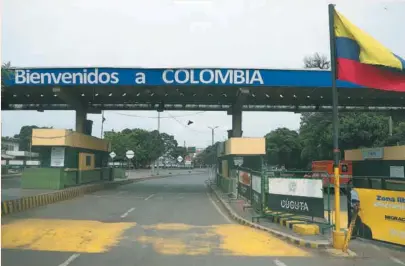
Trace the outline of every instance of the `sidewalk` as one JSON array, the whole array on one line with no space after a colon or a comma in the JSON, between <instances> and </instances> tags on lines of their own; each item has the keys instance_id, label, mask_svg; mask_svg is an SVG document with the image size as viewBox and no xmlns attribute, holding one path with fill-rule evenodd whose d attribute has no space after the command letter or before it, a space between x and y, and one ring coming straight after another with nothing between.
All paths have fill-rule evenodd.
<instances>
[{"instance_id":1,"label":"sidewalk","mask_svg":"<svg viewBox=\"0 0 405 266\"><path fill-rule=\"evenodd\" d=\"M15 173L13 174L3 174L1 175L1 179L8 179L12 178L21 177L22 175L22 173Z\"/></svg>"},{"instance_id":2,"label":"sidewalk","mask_svg":"<svg viewBox=\"0 0 405 266\"><path fill-rule=\"evenodd\" d=\"M234 220L238 222L258 229L263 230L294 243L298 245L303 246L314 248L328 248L331 244L331 238L330 234L320 235L301 235L294 232L286 227L280 225L272 222L265 218L261 218L259 223L255 222L252 222L252 217L257 215L253 209L248 208L243 211L243 206L245 203L245 201L240 199L235 200L231 200L228 196L218 189L215 185L211 185L212 192Z\"/></svg>"}]
</instances>

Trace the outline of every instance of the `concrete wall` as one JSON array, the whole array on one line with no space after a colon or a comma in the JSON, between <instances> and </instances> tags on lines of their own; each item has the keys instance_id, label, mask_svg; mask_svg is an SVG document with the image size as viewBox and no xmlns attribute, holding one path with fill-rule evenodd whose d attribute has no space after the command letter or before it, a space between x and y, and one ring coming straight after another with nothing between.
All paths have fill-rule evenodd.
<instances>
[{"instance_id":1,"label":"concrete wall","mask_svg":"<svg viewBox=\"0 0 405 266\"><path fill-rule=\"evenodd\" d=\"M50 168L28 168L23 172L22 177L22 189L51 189L56 190L74 186L103 181L104 180L110 180L110 177L113 173L111 168L100 168L89 170L79 171L76 169ZM115 171L113 177L117 174L119 178L125 178L125 170L119 169Z\"/></svg>"},{"instance_id":2,"label":"concrete wall","mask_svg":"<svg viewBox=\"0 0 405 266\"><path fill-rule=\"evenodd\" d=\"M28 168L23 171L22 176L22 188L27 189L53 189L55 190L65 188L62 179L62 173L63 169L59 168Z\"/></svg>"}]
</instances>

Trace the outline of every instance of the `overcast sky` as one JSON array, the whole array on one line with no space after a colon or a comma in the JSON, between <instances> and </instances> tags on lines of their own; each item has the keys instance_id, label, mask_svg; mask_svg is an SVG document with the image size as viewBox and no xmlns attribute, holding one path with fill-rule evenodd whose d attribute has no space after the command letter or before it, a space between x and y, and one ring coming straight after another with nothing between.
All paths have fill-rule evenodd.
<instances>
[{"instance_id":1,"label":"overcast sky","mask_svg":"<svg viewBox=\"0 0 405 266\"><path fill-rule=\"evenodd\" d=\"M26 67L81 66L140 67L191 67L302 68L302 58L315 52L329 54L327 1L319 0L210 0L85 0L3 0L2 16L2 62L11 61L13 66ZM338 10L354 23L372 35L398 55L405 57L405 1L388 1L383 3L370 0L366 2L354 1L334 1ZM215 135L216 140L224 140L231 125L231 117L224 112L179 112L171 111L171 115L178 116L177 121L171 118L162 118L161 130L174 135L181 145L185 140L187 146L203 147L211 143L211 132L207 126L219 126ZM56 128L74 128L74 112L56 111L35 112L19 111L2 112L3 135L8 136L16 134L22 125L52 126ZM261 136L278 127L299 128L300 115L290 113L254 113L244 112L243 117L244 136ZM151 130L157 128L156 112L136 112L110 111L105 113L104 129L144 128ZM88 115L94 121L93 135L100 136L101 115ZM188 128L184 126L189 119L195 122ZM165 111L161 117L170 117Z\"/></svg>"}]
</instances>

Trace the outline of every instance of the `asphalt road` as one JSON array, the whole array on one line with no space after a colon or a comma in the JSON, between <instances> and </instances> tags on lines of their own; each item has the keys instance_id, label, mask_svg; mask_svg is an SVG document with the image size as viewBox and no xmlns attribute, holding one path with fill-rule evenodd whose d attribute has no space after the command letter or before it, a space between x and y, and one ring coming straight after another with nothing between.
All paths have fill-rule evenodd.
<instances>
[{"instance_id":1,"label":"asphalt road","mask_svg":"<svg viewBox=\"0 0 405 266\"><path fill-rule=\"evenodd\" d=\"M224 213L219 204L208 195L204 182L208 177L200 175L186 175L150 180L103 191L18 214L2 217L2 265L11 266L30 265L53 266L101 266L105 265L180 266L224 265L229 266L257 266L261 265L290 266L358 265L371 266L375 265L400 266L405 260L405 254L382 247L364 249L373 252L355 259L332 257L329 253L297 247L264 232L255 230L232 222Z\"/></svg>"}]
</instances>

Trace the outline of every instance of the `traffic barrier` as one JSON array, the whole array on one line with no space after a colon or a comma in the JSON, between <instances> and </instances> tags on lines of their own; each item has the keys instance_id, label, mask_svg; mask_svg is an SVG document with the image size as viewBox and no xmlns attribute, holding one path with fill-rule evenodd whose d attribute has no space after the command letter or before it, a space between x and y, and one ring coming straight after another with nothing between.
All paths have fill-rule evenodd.
<instances>
[{"instance_id":1,"label":"traffic barrier","mask_svg":"<svg viewBox=\"0 0 405 266\"><path fill-rule=\"evenodd\" d=\"M218 174L217 179L217 187L227 194L231 193L229 180L237 180L237 198L244 200L243 209L251 208L257 213L252 218L252 222L265 218L293 230L294 225L307 224L302 228L317 228L309 231L323 234L334 226L331 221L330 189L327 189L328 196L326 208L328 218L325 221L324 202L322 190L323 184L322 178L316 176L312 171L269 171L262 169L262 171L256 171L248 168L238 167L235 172L236 178L225 178ZM308 230L297 230L306 234Z\"/></svg>"}]
</instances>

